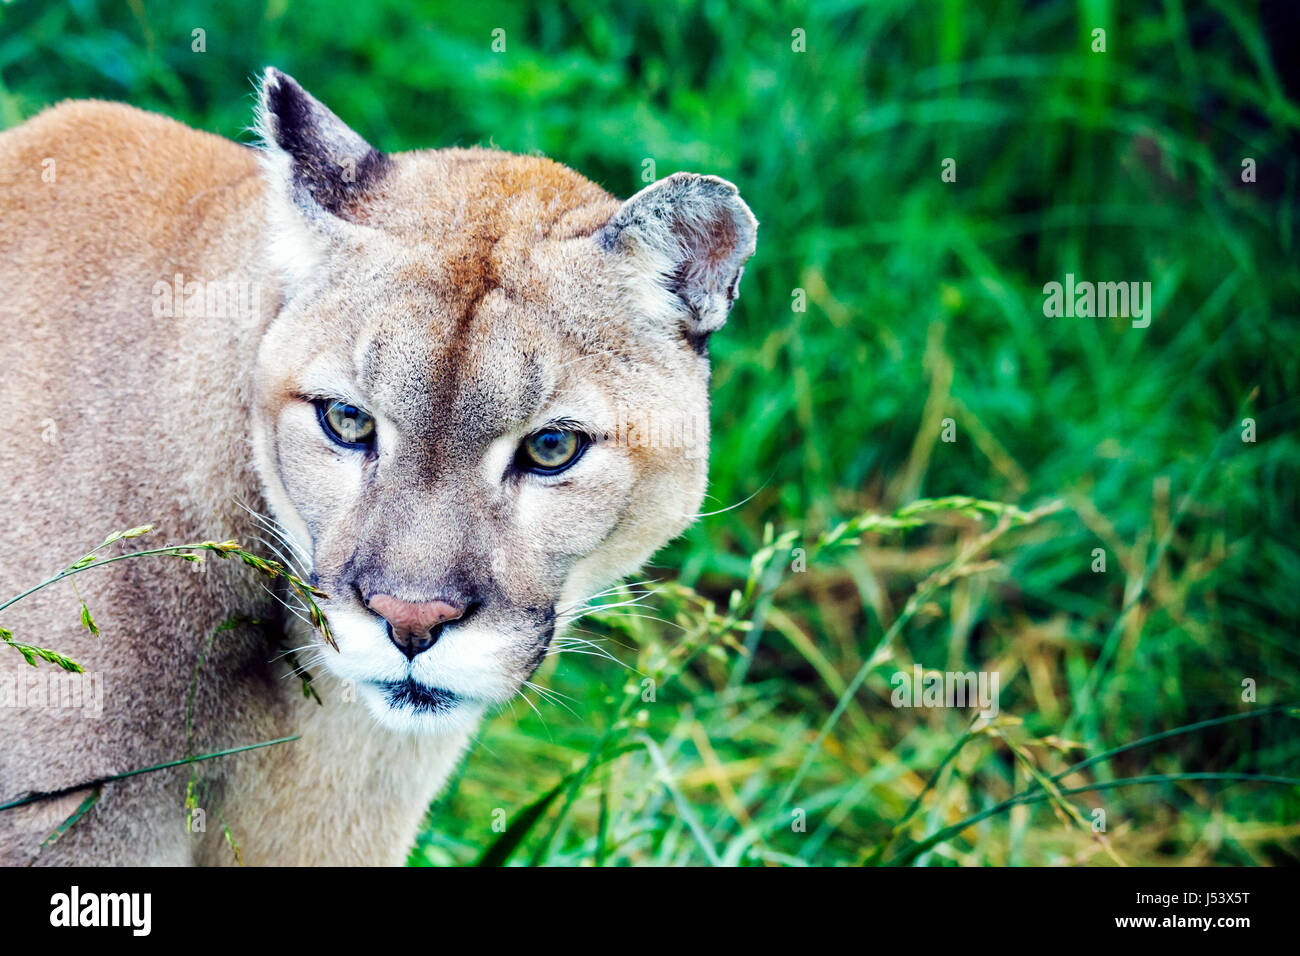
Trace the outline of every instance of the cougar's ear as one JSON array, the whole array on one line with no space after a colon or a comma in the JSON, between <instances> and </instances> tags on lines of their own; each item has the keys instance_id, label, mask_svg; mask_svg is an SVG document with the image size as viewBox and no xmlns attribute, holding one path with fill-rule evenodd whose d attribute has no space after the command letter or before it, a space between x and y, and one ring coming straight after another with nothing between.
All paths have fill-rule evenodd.
<instances>
[{"instance_id":1,"label":"cougar's ear","mask_svg":"<svg viewBox=\"0 0 1300 956\"><path fill-rule=\"evenodd\" d=\"M268 180L272 260L289 276L310 271L330 237L344 230L344 223L354 220L365 195L384 175L389 161L288 75L270 66L262 76L255 127L263 142L262 163Z\"/></svg>"},{"instance_id":2,"label":"cougar's ear","mask_svg":"<svg viewBox=\"0 0 1300 956\"><path fill-rule=\"evenodd\" d=\"M280 174L278 185L302 211L309 216L321 211L346 219L349 209L382 174L387 160L325 106L307 92L290 76L270 66L266 71L261 85L258 115L258 130L264 141L273 171Z\"/></svg>"},{"instance_id":3,"label":"cougar's ear","mask_svg":"<svg viewBox=\"0 0 1300 956\"><path fill-rule=\"evenodd\" d=\"M757 222L733 183L714 177L679 172L649 186L627 200L597 235L607 254L617 258L634 302L649 314L680 322L688 339L701 352L709 335L723 325L737 292L744 265L755 250Z\"/></svg>"}]
</instances>

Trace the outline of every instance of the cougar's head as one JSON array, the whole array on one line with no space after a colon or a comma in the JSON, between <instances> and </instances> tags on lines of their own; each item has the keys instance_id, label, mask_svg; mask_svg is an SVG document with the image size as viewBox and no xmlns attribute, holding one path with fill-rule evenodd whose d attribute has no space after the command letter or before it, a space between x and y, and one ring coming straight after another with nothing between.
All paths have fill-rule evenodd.
<instances>
[{"instance_id":1,"label":"cougar's head","mask_svg":"<svg viewBox=\"0 0 1300 956\"><path fill-rule=\"evenodd\" d=\"M289 77L271 68L262 83L259 122L267 180L267 262L284 289L284 305L263 332L256 359L254 447L268 503L319 589L339 649L323 653L333 674L352 681L377 718L391 728L447 732L469 728L489 704L508 701L541 662L553 637L595 593L631 572L693 519L703 497L708 467L708 336L723 324L755 241L755 219L730 182L682 173L654 183L625 203L552 161L477 148L381 155Z\"/></svg>"}]
</instances>

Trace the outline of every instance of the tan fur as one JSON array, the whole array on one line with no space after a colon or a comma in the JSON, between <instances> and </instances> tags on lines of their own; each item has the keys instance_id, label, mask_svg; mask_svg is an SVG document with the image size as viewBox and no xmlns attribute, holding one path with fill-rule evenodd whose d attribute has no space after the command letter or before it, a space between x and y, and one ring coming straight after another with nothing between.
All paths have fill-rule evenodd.
<instances>
[{"instance_id":1,"label":"tan fur","mask_svg":"<svg viewBox=\"0 0 1300 956\"><path fill-rule=\"evenodd\" d=\"M631 572L690 522L704 493L707 457L707 335L721 324L753 241L753 219L730 185L708 177L671 177L624 204L558 163L486 150L444 150L381 157L283 74L268 71L259 120L268 145L260 152L120 104L65 103L0 136L0 386L11 437L0 448L7 488L0 513L0 599L46 578L116 530L151 522L159 529L139 544L270 537L243 506L279 524L274 546L321 586L340 650L326 648L241 567L209 559L202 574L171 557L122 562L75 578L103 637L82 630L69 583L50 588L0 614L17 639L58 649L102 677L103 713L97 718L51 707L0 708L0 803L185 756L188 694L208 635L232 615L268 621L218 635L196 681L192 749L198 754L299 733L300 741L199 764L207 832L187 830L185 766L105 786L99 803L59 841L41 850L41 840L83 799L84 791L0 815L0 861L11 863L230 863L226 823L248 863L398 863L482 714L512 697L586 597ZM477 610L409 664L382 638L382 624L361 602L368 592L438 600L453 592L474 598ZM570 472L544 480L509 470L519 440L555 417L580 420L598 439ZM251 283L253 304L227 317L157 316L158 291L178 274L199 283ZM360 404L377 417L379 439L373 460L329 443L306 399L322 394ZM455 706L407 714L374 689L408 678L452 693ZM704 448L626 441L627 421L689 422ZM303 697L281 653L294 647L315 676L325 706ZM0 680L27 681L31 670L13 650L0 646Z\"/></svg>"}]
</instances>

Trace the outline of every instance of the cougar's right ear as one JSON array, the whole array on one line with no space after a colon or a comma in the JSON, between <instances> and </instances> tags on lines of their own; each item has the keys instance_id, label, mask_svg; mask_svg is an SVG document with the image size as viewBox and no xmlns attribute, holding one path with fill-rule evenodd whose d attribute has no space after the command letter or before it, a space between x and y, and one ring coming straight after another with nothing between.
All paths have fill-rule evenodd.
<instances>
[{"instance_id":1,"label":"cougar's right ear","mask_svg":"<svg viewBox=\"0 0 1300 956\"><path fill-rule=\"evenodd\" d=\"M269 187L270 251L274 265L290 279L310 273L319 260L324 246L355 220L367 194L383 177L390 162L291 77L273 67L267 67L260 84L256 128L263 142L262 161Z\"/></svg>"},{"instance_id":2,"label":"cougar's right ear","mask_svg":"<svg viewBox=\"0 0 1300 956\"><path fill-rule=\"evenodd\" d=\"M757 222L733 184L717 177L679 172L646 187L628 200L597 234L599 246L621 266L627 291L640 311L656 319L678 322L690 343L702 353L709 335L723 325L736 296L745 263L755 251Z\"/></svg>"}]
</instances>

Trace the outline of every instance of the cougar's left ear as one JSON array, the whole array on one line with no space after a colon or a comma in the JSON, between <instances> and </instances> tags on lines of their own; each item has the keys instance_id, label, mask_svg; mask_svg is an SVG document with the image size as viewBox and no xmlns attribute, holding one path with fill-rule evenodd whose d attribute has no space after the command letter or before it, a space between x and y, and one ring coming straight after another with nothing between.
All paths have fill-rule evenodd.
<instances>
[{"instance_id":1,"label":"cougar's left ear","mask_svg":"<svg viewBox=\"0 0 1300 956\"><path fill-rule=\"evenodd\" d=\"M261 81L255 128L263 140L262 162L268 178L272 260L289 277L310 272L330 239L347 230L345 224L354 220L363 197L384 175L390 160L370 145L287 74L269 66Z\"/></svg>"},{"instance_id":2,"label":"cougar's left ear","mask_svg":"<svg viewBox=\"0 0 1300 956\"><path fill-rule=\"evenodd\" d=\"M681 321L688 339L701 351L709 334L723 326L737 291L744 265L755 250L757 222L733 184L717 177L678 172L649 186L627 200L597 235L607 254L617 257L630 292L643 310Z\"/></svg>"},{"instance_id":3,"label":"cougar's left ear","mask_svg":"<svg viewBox=\"0 0 1300 956\"><path fill-rule=\"evenodd\" d=\"M321 211L346 219L350 205L381 177L387 158L370 145L287 74L271 67L266 70L261 87L257 128L265 143L271 164L283 178L279 184L304 214L311 215Z\"/></svg>"}]
</instances>

